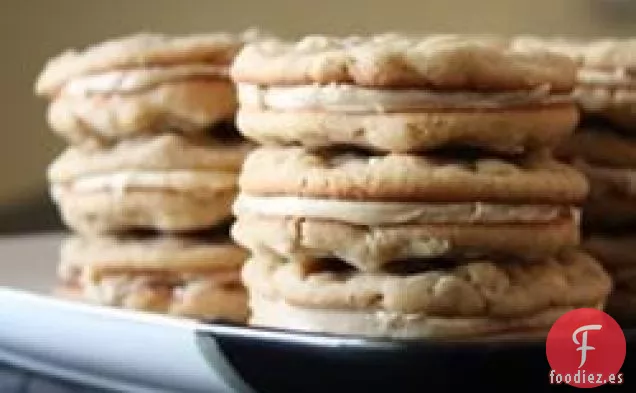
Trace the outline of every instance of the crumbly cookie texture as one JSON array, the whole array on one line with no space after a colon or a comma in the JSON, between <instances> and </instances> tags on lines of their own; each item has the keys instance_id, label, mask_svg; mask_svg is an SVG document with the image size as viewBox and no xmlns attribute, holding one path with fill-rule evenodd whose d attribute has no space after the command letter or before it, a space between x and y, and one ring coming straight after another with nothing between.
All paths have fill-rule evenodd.
<instances>
[{"instance_id":1,"label":"crumbly cookie texture","mask_svg":"<svg viewBox=\"0 0 636 393\"><path fill-rule=\"evenodd\" d=\"M573 168L557 162L542 154L513 161L494 158L482 158L470 160L449 159L397 154L371 157L353 154L326 152L311 152L298 148L263 147L253 151L245 161L239 182L242 191L251 195L284 195L361 200L426 201L430 202L479 201L519 202L555 204L580 203L588 193L588 184L586 178ZM276 181L271 180L274 173Z\"/></svg>"},{"instance_id":2,"label":"crumbly cookie texture","mask_svg":"<svg viewBox=\"0 0 636 393\"><path fill-rule=\"evenodd\" d=\"M452 35L435 35L422 38L408 37L395 34L384 34L379 36L338 38L323 36L309 36L295 43L272 39L264 40L245 46L237 57L231 69L231 77L238 82L272 85L344 83L377 87L422 87L440 89L481 90L525 90L547 85L554 91L569 91L574 85L576 65L570 58L547 51L518 49L510 45L506 39Z\"/></svg>"},{"instance_id":3,"label":"crumbly cookie texture","mask_svg":"<svg viewBox=\"0 0 636 393\"><path fill-rule=\"evenodd\" d=\"M53 131L73 144L80 144L88 140L96 140L106 144L123 138L167 132L173 132L188 135L202 135L208 129L219 123L232 120L236 110L236 101L234 88L228 81L191 77L164 82L133 92L111 92L91 94L60 94L51 101L47 111L47 120Z\"/></svg>"},{"instance_id":4,"label":"crumbly cookie texture","mask_svg":"<svg viewBox=\"0 0 636 393\"><path fill-rule=\"evenodd\" d=\"M546 50L565 55L571 58L580 66L588 68L604 70L618 69L629 70L636 68L636 39L632 38L614 39L605 38L592 40L580 38L521 36L516 36L511 41L511 46L521 51Z\"/></svg>"},{"instance_id":5,"label":"crumbly cookie texture","mask_svg":"<svg viewBox=\"0 0 636 393\"><path fill-rule=\"evenodd\" d=\"M497 152L515 154L546 147L551 147L561 142L571 134L578 119L578 112L574 104L561 103L525 107L490 110L431 110L384 113L336 113L328 111L281 111L240 108L237 114L237 126L245 137L263 144L302 145L312 147L321 147L339 145L350 145L382 152L405 153L427 151L442 147L455 146L477 147Z\"/></svg>"},{"instance_id":6,"label":"crumbly cookie texture","mask_svg":"<svg viewBox=\"0 0 636 393\"><path fill-rule=\"evenodd\" d=\"M631 38L627 39L603 39L594 41L590 43L586 52L586 57L585 61L586 65L603 69L612 68L619 68L632 71L636 69L636 39Z\"/></svg>"},{"instance_id":7,"label":"crumbly cookie texture","mask_svg":"<svg viewBox=\"0 0 636 393\"><path fill-rule=\"evenodd\" d=\"M90 268L92 273L97 275L118 272L141 272L151 270L170 273L211 271L227 269L238 269L247 258L247 252L227 239L223 239L218 235L214 237L173 236L169 235L159 236L138 236L129 235L91 237L73 236L65 239L60 250L60 259L59 272L61 277L68 277L75 268Z\"/></svg>"},{"instance_id":8,"label":"crumbly cookie texture","mask_svg":"<svg viewBox=\"0 0 636 393\"><path fill-rule=\"evenodd\" d=\"M193 64L202 63L228 65L244 43L258 38L259 34L254 31L247 31L241 34L217 33L196 34L181 36L168 36L163 34L144 32L122 37L115 38L81 50L77 49L68 49L59 55L49 60L36 81L35 90L38 95L49 96L54 95L59 88L71 78L82 75L93 74L115 69L126 69L153 66L169 66L186 63Z\"/></svg>"},{"instance_id":9,"label":"crumbly cookie texture","mask_svg":"<svg viewBox=\"0 0 636 393\"><path fill-rule=\"evenodd\" d=\"M580 65L584 62L589 45L589 41L581 38L551 37L543 37L527 35L521 35L512 38L510 45L518 50L529 51L548 51L567 56Z\"/></svg>"},{"instance_id":10,"label":"crumbly cookie texture","mask_svg":"<svg viewBox=\"0 0 636 393\"><path fill-rule=\"evenodd\" d=\"M249 314L246 291L237 283L232 284L218 283L208 277L195 278L181 282L165 282L157 281L150 277L141 276L132 278L125 276L113 276L88 285L82 288L82 295L87 301L97 304L135 310L159 313L191 318L204 319L221 319L239 323L245 323Z\"/></svg>"},{"instance_id":11,"label":"crumbly cookie texture","mask_svg":"<svg viewBox=\"0 0 636 393\"><path fill-rule=\"evenodd\" d=\"M217 190L186 189L178 191L169 189L109 190L90 192L58 191L54 196L63 220L66 225L77 232L90 235L114 233L121 231L137 230L155 230L179 233L209 229L229 221L232 217L231 206L236 194L236 188L221 188Z\"/></svg>"},{"instance_id":12,"label":"crumbly cookie texture","mask_svg":"<svg viewBox=\"0 0 636 393\"><path fill-rule=\"evenodd\" d=\"M249 300L252 312L249 321L250 325L302 331L373 337L410 338L459 338L465 340L478 339L482 337L510 339L545 339L549 329L560 316L575 307L555 307L527 316L510 318L506 317L433 317L422 314L408 314L392 312L373 311L325 310L292 306L281 300L272 300L253 293ZM601 308L603 304L592 304L588 307Z\"/></svg>"},{"instance_id":13,"label":"crumbly cookie texture","mask_svg":"<svg viewBox=\"0 0 636 393\"><path fill-rule=\"evenodd\" d=\"M225 237L217 233L212 233L207 236L153 236L127 233L127 235L87 237L73 236L66 239L61 247L61 262L58 268L58 275L66 290L59 294L65 296L71 295L75 299L104 305L197 318L221 318L244 323L248 314L246 293L240 279L240 269L247 256L246 251L233 244Z\"/></svg>"},{"instance_id":14,"label":"crumbly cookie texture","mask_svg":"<svg viewBox=\"0 0 636 393\"><path fill-rule=\"evenodd\" d=\"M476 261L448 269L438 269L405 275L383 274L321 270L320 264L312 260L298 261L287 263L266 256L254 257L245 264L242 275L248 290L271 299L281 299L291 305L313 309L378 310L402 313L416 313L431 316L456 317L517 317L530 315L559 306L587 306L604 302L610 291L612 282L607 273L596 260L584 253L576 251L568 251L557 257L549 258L539 264L496 264L487 260Z\"/></svg>"},{"instance_id":15,"label":"crumbly cookie texture","mask_svg":"<svg viewBox=\"0 0 636 393\"><path fill-rule=\"evenodd\" d=\"M590 164L608 167L619 168L636 168L636 139L616 133L615 131L608 128L598 128L582 127L570 138L562 143L556 150L555 154L560 157L570 160L575 160L579 158Z\"/></svg>"},{"instance_id":16,"label":"crumbly cookie texture","mask_svg":"<svg viewBox=\"0 0 636 393\"><path fill-rule=\"evenodd\" d=\"M124 170L135 171L151 171L158 172L186 170L199 171L214 171L236 173L240 170L244 159L253 146L245 143L233 144L225 144L210 138L187 138L173 134L163 134L155 136L127 139L109 147L94 145L73 146L64 151L48 168L48 179L52 182L66 182L85 175L110 173Z\"/></svg>"},{"instance_id":17,"label":"crumbly cookie texture","mask_svg":"<svg viewBox=\"0 0 636 393\"><path fill-rule=\"evenodd\" d=\"M335 257L363 271L378 271L398 261L410 258L459 257L469 255L504 255L531 261L537 261L555 254L566 248L578 246L579 232L573 218L566 218L552 222L537 224L508 224L498 225L454 224L432 225L421 224L382 226L360 226L334 221L303 219L284 217L261 217L240 215L233 225L230 233L236 242L256 253L266 250L286 258L296 259L304 256L321 257Z\"/></svg>"}]
</instances>

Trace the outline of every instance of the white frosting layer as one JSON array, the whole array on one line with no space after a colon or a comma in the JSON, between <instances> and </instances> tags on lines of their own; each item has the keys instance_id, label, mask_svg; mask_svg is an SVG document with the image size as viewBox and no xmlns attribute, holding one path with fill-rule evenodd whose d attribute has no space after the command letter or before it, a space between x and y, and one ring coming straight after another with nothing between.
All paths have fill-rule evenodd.
<instances>
[{"instance_id":1,"label":"white frosting layer","mask_svg":"<svg viewBox=\"0 0 636 393\"><path fill-rule=\"evenodd\" d=\"M253 214L277 216L294 216L342 221L354 224L363 225L402 224L417 222L426 223L460 223L535 222L544 222L551 221L559 217L562 210L559 206L539 205L514 205L492 204L479 202L469 203L445 203L441 204L429 203L407 202L352 201L316 199L296 197L261 197L242 194L236 199L233 209L235 214Z\"/></svg>"},{"instance_id":2,"label":"white frosting layer","mask_svg":"<svg viewBox=\"0 0 636 393\"><path fill-rule=\"evenodd\" d=\"M82 96L94 93L99 93L103 94L112 93L123 93L132 92L145 89L161 83L187 78L198 77L216 78L223 77L227 77L227 67L210 65L184 65L158 68L146 68L123 70L117 70L96 74L77 77L70 80L63 87L61 93L65 95Z\"/></svg>"},{"instance_id":3,"label":"white frosting layer","mask_svg":"<svg viewBox=\"0 0 636 393\"><path fill-rule=\"evenodd\" d=\"M517 318L490 318L486 317L464 318L445 318L428 316L424 314L405 314L376 310L340 310L303 308L291 305L279 300L270 300L253 293L249 302L253 311L250 323L255 325L305 331L357 335L363 336L418 337L437 336L441 337L462 336L473 336L482 333L490 333L519 330L546 329L543 335L558 317L573 308L567 307L555 307L536 314Z\"/></svg>"},{"instance_id":4,"label":"white frosting layer","mask_svg":"<svg viewBox=\"0 0 636 393\"><path fill-rule=\"evenodd\" d=\"M174 171L164 172L122 171L112 173L88 175L79 178L68 184L55 184L52 188L54 193L62 187L73 192L111 191L122 193L131 188L188 190L193 189L201 189L213 191L235 187L237 180L237 174L233 173L221 172Z\"/></svg>"},{"instance_id":5,"label":"white frosting layer","mask_svg":"<svg viewBox=\"0 0 636 393\"><path fill-rule=\"evenodd\" d=\"M270 86L266 87L248 84L239 84L237 88L239 101L241 105L278 110L321 110L347 112L379 112L415 110L433 107L497 108L518 105L557 102L571 102L571 97L564 95L550 95L549 87L539 88L533 91L516 91L495 93L467 92L446 92L418 89L374 89L357 86L336 84L296 86Z\"/></svg>"}]
</instances>

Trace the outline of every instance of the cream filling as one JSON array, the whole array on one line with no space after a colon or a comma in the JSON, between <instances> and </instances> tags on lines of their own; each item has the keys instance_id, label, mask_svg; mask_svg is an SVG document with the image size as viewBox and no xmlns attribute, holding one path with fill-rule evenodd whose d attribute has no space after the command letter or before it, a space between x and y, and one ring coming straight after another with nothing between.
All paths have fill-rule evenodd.
<instances>
[{"instance_id":1,"label":"cream filling","mask_svg":"<svg viewBox=\"0 0 636 393\"><path fill-rule=\"evenodd\" d=\"M605 70L586 68L582 68L577 73L577 81L582 84L601 85L624 86L628 87L631 86L636 86L636 78L628 73L626 69L618 68L611 70Z\"/></svg>"},{"instance_id":2,"label":"cream filling","mask_svg":"<svg viewBox=\"0 0 636 393\"><path fill-rule=\"evenodd\" d=\"M227 78L227 66L211 65L183 65L181 66L176 66L156 68L121 70L117 70L96 74L77 77L70 80L63 86L61 94L75 96L84 96L89 94L98 93L104 94L113 93L128 93L146 89L158 84L186 78L196 77L217 78Z\"/></svg>"},{"instance_id":3,"label":"cream filling","mask_svg":"<svg viewBox=\"0 0 636 393\"><path fill-rule=\"evenodd\" d=\"M572 307L556 307L528 316L511 318L467 317L436 317L423 314L409 314L376 310L339 310L303 308L291 305L281 300L270 300L258 295L252 294L249 305L253 311L250 324L296 330L367 336L415 337L436 336L440 337L461 336L472 336L480 334L540 329L548 329L559 316L574 308ZM593 306L602 309L602 304Z\"/></svg>"},{"instance_id":4,"label":"cream filling","mask_svg":"<svg viewBox=\"0 0 636 393\"><path fill-rule=\"evenodd\" d=\"M52 192L55 197L65 190L76 192L110 191L118 193L123 193L131 188L188 190L195 189L214 191L236 188L237 177L236 173L220 172L175 171L159 172L125 171L112 173L89 175L78 178L69 183L52 184Z\"/></svg>"},{"instance_id":5,"label":"cream filling","mask_svg":"<svg viewBox=\"0 0 636 393\"><path fill-rule=\"evenodd\" d=\"M516 105L559 102L568 102L572 100L569 95L551 95L548 86L539 87L531 91L516 91L495 93L467 92L445 92L420 89L375 89L343 84L311 85L287 87L271 86L266 87L249 84L239 84L237 88L239 101L242 105L266 109L283 110L320 110L346 112L380 112L425 109L429 107L490 108L506 107Z\"/></svg>"},{"instance_id":6,"label":"cream filling","mask_svg":"<svg viewBox=\"0 0 636 393\"><path fill-rule=\"evenodd\" d=\"M546 205L516 205L492 204L479 202L463 203L444 203L440 204L430 203L408 202L353 201L316 199L297 197L259 197L240 194L234 202L233 208L235 215L252 214L272 216L295 216L322 219L329 219L359 225L403 224L416 222L429 223L451 223L464 222L469 223L526 222L530 223L552 221L559 217L562 211L562 207Z\"/></svg>"}]
</instances>

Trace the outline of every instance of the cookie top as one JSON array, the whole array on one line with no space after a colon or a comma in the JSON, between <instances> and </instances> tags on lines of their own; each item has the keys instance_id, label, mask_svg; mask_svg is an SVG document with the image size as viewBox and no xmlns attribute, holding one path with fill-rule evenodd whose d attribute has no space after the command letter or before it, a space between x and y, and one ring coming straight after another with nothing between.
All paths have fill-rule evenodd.
<instances>
[{"instance_id":1,"label":"cookie top","mask_svg":"<svg viewBox=\"0 0 636 393\"><path fill-rule=\"evenodd\" d=\"M127 36L114 38L81 50L75 48L66 50L59 55L50 59L37 79L35 89L38 95L48 95L53 93L63 84L71 78L110 70L154 66L161 67L187 63L191 64L204 63L208 64L229 65L236 54L244 43L255 39L259 34L251 30L240 34L218 33L206 33L177 36L170 36L163 34L147 32L142 32Z\"/></svg>"},{"instance_id":2,"label":"cookie top","mask_svg":"<svg viewBox=\"0 0 636 393\"><path fill-rule=\"evenodd\" d=\"M172 171L182 170L203 171L210 170L215 171L238 172L246 155L253 146L246 143L234 144L224 144L208 138L193 139L173 134L163 134L158 136L127 139L111 147L102 147L85 145L68 147L48 168L48 179L53 182L64 182L83 175L105 173L126 170Z\"/></svg>"},{"instance_id":3,"label":"cookie top","mask_svg":"<svg viewBox=\"0 0 636 393\"><path fill-rule=\"evenodd\" d=\"M282 263L278 260L264 256L259 259L253 258L247 262L243 270L243 280L250 290L274 299L281 298L291 305L322 309L348 309L381 310L405 313L422 313L439 316L491 316L512 317L530 314L556 306L574 306L594 303L604 299L610 289L611 279L598 262L585 253L572 251L539 264L507 263L494 263L488 260L475 260L449 269L436 269L405 274L369 274L335 268L318 260L297 261L293 263Z\"/></svg>"},{"instance_id":4,"label":"cookie top","mask_svg":"<svg viewBox=\"0 0 636 393\"><path fill-rule=\"evenodd\" d=\"M332 150L323 152L311 152L298 148L261 147L253 151L245 161L239 182L241 190L245 194L259 196L291 196L353 200L450 202L466 201L513 202L559 204L580 203L588 193L588 184L586 178L573 168L558 162L543 154L510 160L494 158L470 158L464 159L394 154L382 156L368 156L351 153L339 153Z\"/></svg>"},{"instance_id":5,"label":"cookie top","mask_svg":"<svg viewBox=\"0 0 636 393\"><path fill-rule=\"evenodd\" d=\"M378 36L337 38L317 35L307 37L297 42L287 42L276 39L267 39L247 45L240 51L231 68L231 78L240 83L271 85L298 85L340 83L383 88L416 87L445 90L475 90L486 91L529 90L546 85L553 91L570 91L574 84L576 67L574 62L565 56L548 51L513 47L508 41L495 37L479 37L455 35L435 35L417 38L395 34L383 34Z\"/></svg>"},{"instance_id":6,"label":"cookie top","mask_svg":"<svg viewBox=\"0 0 636 393\"><path fill-rule=\"evenodd\" d=\"M511 38L511 46L517 50L526 51L547 51L566 56L573 60L577 65L583 65L588 48L589 41L581 38L567 37L543 37L527 35L522 35Z\"/></svg>"},{"instance_id":7,"label":"cookie top","mask_svg":"<svg viewBox=\"0 0 636 393\"><path fill-rule=\"evenodd\" d=\"M575 134L556 149L555 154L560 157L568 159L573 159L580 158L591 164L594 164L602 166L636 168L636 139L623 136L618 134L611 129L586 127L578 129Z\"/></svg>"},{"instance_id":8,"label":"cookie top","mask_svg":"<svg viewBox=\"0 0 636 393\"><path fill-rule=\"evenodd\" d=\"M144 236L125 235L117 237L85 237L75 236L67 238L61 248L61 262L59 267L60 277L69 276L73 270L89 268L91 273L97 275L108 274L165 273L203 273L229 269L238 270L247 257L247 252L220 235L212 236L208 239L202 238L166 236Z\"/></svg>"},{"instance_id":9,"label":"cookie top","mask_svg":"<svg viewBox=\"0 0 636 393\"><path fill-rule=\"evenodd\" d=\"M590 43L586 51L585 64L587 66L599 68L620 68L632 72L636 71L636 38L631 38L627 39L607 39L597 40Z\"/></svg>"},{"instance_id":10,"label":"cookie top","mask_svg":"<svg viewBox=\"0 0 636 393\"><path fill-rule=\"evenodd\" d=\"M538 50L545 50L564 55L575 61L579 66L593 68L606 69L621 68L627 70L631 70L636 68L636 39L632 38L624 39L612 39L608 38L602 39L588 40L581 38L518 36L511 40L513 47L519 50L527 51Z\"/></svg>"}]
</instances>

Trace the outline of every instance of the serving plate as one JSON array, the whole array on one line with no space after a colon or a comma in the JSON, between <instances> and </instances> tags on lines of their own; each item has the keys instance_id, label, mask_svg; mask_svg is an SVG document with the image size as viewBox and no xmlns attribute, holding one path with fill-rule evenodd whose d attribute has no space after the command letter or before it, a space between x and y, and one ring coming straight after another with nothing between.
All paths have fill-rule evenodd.
<instances>
[{"instance_id":1,"label":"serving plate","mask_svg":"<svg viewBox=\"0 0 636 393\"><path fill-rule=\"evenodd\" d=\"M527 392L568 391L575 388L549 385L544 339L540 338L513 338L454 341L366 339L354 337L294 332L234 325L216 321L204 322L95 306L53 298L49 293L54 284L59 245L63 233L47 233L35 235L0 238L0 360L28 369L121 392L236 392L243 393L384 392L449 392L474 390ZM636 383L631 383L631 377L636 378L636 328L623 326L628 345L628 353L623 369L625 385L599 388L608 391L619 390L636 391Z\"/></svg>"}]
</instances>

